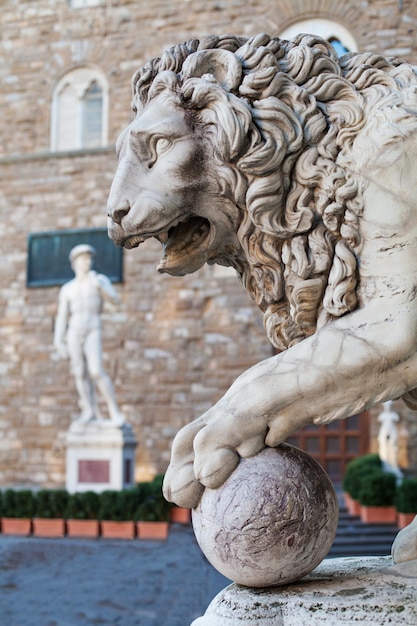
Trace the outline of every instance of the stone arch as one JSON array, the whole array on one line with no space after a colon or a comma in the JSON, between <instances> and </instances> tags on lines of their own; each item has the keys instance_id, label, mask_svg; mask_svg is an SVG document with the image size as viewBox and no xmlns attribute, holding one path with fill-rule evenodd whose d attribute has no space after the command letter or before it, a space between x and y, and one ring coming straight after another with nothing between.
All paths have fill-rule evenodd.
<instances>
[{"instance_id":1,"label":"stone arch","mask_svg":"<svg viewBox=\"0 0 417 626\"><path fill-rule=\"evenodd\" d=\"M357 52L358 49L356 40L348 29L340 23L330 19L314 17L306 19L298 20L291 25L280 32L279 36L285 39L291 39L300 33L309 33L323 37L331 43L333 39L337 40L348 52Z\"/></svg>"},{"instance_id":2,"label":"stone arch","mask_svg":"<svg viewBox=\"0 0 417 626\"><path fill-rule=\"evenodd\" d=\"M294 25L306 21L319 20L326 20L338 25L342 28L349 29L349 32L356 43L355 50L363 48L364 40L361 25L366 8L361 2L354 0L348 3L336 2L333 0L281 0L280 2L270 6L264 17L264 23L262 28L271 34L280 36Z\"/></svg>"}]
</instances>

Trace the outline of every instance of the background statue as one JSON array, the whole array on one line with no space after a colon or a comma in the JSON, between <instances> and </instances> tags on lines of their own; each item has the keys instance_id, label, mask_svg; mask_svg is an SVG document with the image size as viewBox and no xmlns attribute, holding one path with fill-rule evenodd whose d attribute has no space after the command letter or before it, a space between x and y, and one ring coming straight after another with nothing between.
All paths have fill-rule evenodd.
<instances>
[{"instance_id":1,"label":"background statue","mask_svg":"<svg viewBox=\"0 0 417 626\"><path fill-rule=\"evenodd\" d=\"M113 182L108 207L110 237L119 245L132 249L150 237L158 238L164 248L158 270L177 276L197 270L206 262L234 266L249 293L263 312L267 334L280 353L245 371L213 408L177 433L165 482L165 496L181 505L196 507L205 487L221 487L242 458L254 456L266 446L275 447L297 429L311 423L322 424L353 415L377 403L402 396L412 408L417 408L417 225L415 164L417 151L417 75L411 65L370 53L348 54L340 58L329 43L316 36L300 35L291 42L263 35L250 39L228 35L185 42L146 64L133 78L134 119L118 140L119 166Z\"/></svg>"},{"instance_id":2,"label":"background statue","mask_svg":"<svg viewBox=\"0 0 417 626\"><path fill-rule=\"evenodd\" d=\"M385 464L387 471L395 471L399 472L398 459L398 433L397 424L399 421L399 415L391 407L393 401L388 401L384 403L384 409L378 416L380 427L378 435L378 448L379 456L383 463Z\"/></svg>"},{"instance_id":3,"label":"background statue","mask_svg":"<svg viewBox=\"0 0 417 626\"><path fill-rule=\"evenodd\" d=\"M60 291L58 312L55 325L54 344L61 357L69 358L79 397L81 412L78 422L85 423L100 418L95 398L95 386L99 390L107 405L111 422L120 427L124 422L124 418L117 405L111 380L103 370L102 359L101 328L101 313L104 299L114 303L119 303L118 295L107 277L92 270L92 261L96 251L91 245L82 244L74 247L71 251L69 257L75 278L63 285Z\"/></svg>"}]
</instances>

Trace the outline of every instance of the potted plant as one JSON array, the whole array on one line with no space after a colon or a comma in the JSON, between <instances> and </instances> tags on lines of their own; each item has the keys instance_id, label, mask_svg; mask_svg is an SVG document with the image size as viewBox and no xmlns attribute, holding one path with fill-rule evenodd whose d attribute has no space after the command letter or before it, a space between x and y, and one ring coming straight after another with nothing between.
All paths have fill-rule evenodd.
<instances>
[{"instance_id":1,"label":"potted plant","mask_svg":"<svg viewBox=\"0 0 417 626\"><path fill-rule=\"evenodd\" d=\"M186 525L191 522L191 509L177 506L178 505L173 505L170 509L170 516L169 518L171 523L176 523Z\"/></svg>"},{"instance_id":2,"label":"potted plant","mask_svg":"<svg viewBox=\"0 0 417 626\"><path fill-rule=\"evenodd\" d=\"M27 489L17 490L8 489L3 493L2 502L2 531L4 534L19 535L30 535L32 528L32 519L34 511L34 497L32 491Z\"/></svg>"},{"instance_id":3,"label":"potted plant","mask_svg":"<svg viewBox=\"0 0 417 626\"><path fill-rule=\"evenodd\" d=\"M65 512L67 528L67 535L71 537L84 537L95 538L99 536L99 519L100 496L96 492L90 491L76 493L70 494Z\"/></svg>"},{"instance_id":4,"label":"potted plant","mask_svg":"<svg viewBox=\"0 0 417 626\"><path fill-rule=\"evenodd\" d=\"M109 538L132 539L135 537L135 524L133 520L133 514L138 495L134 488L120 491L110 490L105 491L100 494L100 501L99 514L101 534L103 538Z\"/></svg>"},{"instance_id":5,"label":"potted plant","mask_svg":"<svg viewBox=\"0 0 417 626\"><path fill-rule=\"evenodd\" d=\"M397 513L397 524L399 528L403 528L411 523L417 514L417 479L411 478L404 478L400 485L398 486L395 498L395 502Z\"/></svg>"},{"instance_id":6,"label":"potted plant","mask_svg":"<svg viewBox=\"0 0 417 626\"><path fill-rule=\"evenodd\" d=\"M164 498L162 492L162 479L158 476L152 482L141 484L140 502L136 509L134 516L136 522L137 534L140 539L159 539L166 540L169 530L169 521L171 506Z\"/></svg>"},{"instance_id":7,"label":"potted plant","mask_svg":"<svg viewBox=\"0 0 417 626\"><path fill-rule=\"evenodd\" d=\"M374 469L367 477L363 483L359 493L359 500L361 504L361 520L365 523L396 523L396 510L394 505L394 501L396 492L396 483L397 479L395 474L385 472L382 470Z\"/></svg>"},{"instance_id":8,"label":"potted plant","mask_svg":"<svg viewBox=\"0 0 417 626\"><path fill-rule=\"evenodd\" d=\"M64 489L42 489L35 494L33 529L34 536L49 537L61 537L65 535L65 511L68 501L69 493Z\"/></svg>"},{"instance_id":9,"label":"potted plant","mask_svg":"<svg viewBox=\"0 0 417 626\"><path fill-rule=\"evenodd\" d=\"M359 493L363 484L370 472L375 469L380 469L382 465L378 454L370 453L354 459L348 463L343 479L342 485L344 493L345 504L350 514L356 516L360 516L360 510Z\"/></svg>"}]
</instances>

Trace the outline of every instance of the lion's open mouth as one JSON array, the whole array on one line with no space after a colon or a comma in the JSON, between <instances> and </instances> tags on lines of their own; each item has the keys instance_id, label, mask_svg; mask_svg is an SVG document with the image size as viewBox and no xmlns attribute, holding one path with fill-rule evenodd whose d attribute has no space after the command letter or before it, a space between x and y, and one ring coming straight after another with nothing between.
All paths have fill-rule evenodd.
<instances>
[{"instance_id":1,"label":"lion's open mouth","mask_svg":"<svg viewBox=\"0 0 417 626\"><path fill-rule=\"evenodd\" d=\"M210 224L207 219L200 217L193 217L185 222L180 223L176 226L169 229L168 233L160 233L157 237L161 242L163 246L163 256L157 268L159 272L166 272L176 275L181 275L197 270L206 260L206 252L208 247L210 231Z\"/></svg>"}]
</instances>

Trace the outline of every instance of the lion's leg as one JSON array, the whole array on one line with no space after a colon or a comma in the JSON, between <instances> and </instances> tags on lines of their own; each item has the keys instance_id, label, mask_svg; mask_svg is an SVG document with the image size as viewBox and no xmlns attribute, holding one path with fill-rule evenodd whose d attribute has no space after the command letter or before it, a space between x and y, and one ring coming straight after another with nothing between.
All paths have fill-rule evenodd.
<instances>
[{"instance_id":1,"label":"lion's leg","mask_svg":"<svg viewBox=\"0 0 417 626\"><path fill-rule=\"evenodd\" d=\"M254 456L268 444L269 424L275 403L275 393L271 393L271 384L276 386L279 379L275 357L257 364L239 377L221 400L203 415L182 429L175 437L171 453L171 462L165 476L164 493L167 499L182 506L195 507L198 503L204 487L217 488L228 478L242 458ZM281 423L280 442L295 430L311 421L303 416L299 419L283 418ZM291 375L296 374L296 368L291 368ZM284 366L284 371L289 374L288 367Z\"/></svg>"},{"instance_id":2,"label":"lion's leg","mask_svg":"<svg viewBox=\"0 0 417 626\"><path fill-rule=\"evenodd\" d=\"M297 429L310 423L325 423L357 413L375 403L398 397L415 386L417 375L416 321L414 315L396 313L396 322L383 308L384 318L378 320L378 310L355 313L318 331L316 335L305 340L285 352L257 364L242 374L233 384L220 401L201 418L179 433L173 450L172 465L167 475L166 492L178 503L182 483L187 493L180 501L194 507L201 492L195 480L212 489L220 486L232 472L241 458L254 455L266 445L276 446Z\"/></svg>"}]
</instances>

